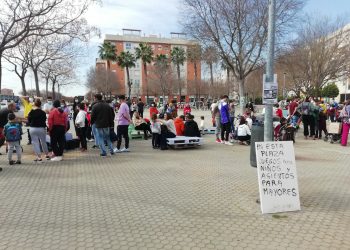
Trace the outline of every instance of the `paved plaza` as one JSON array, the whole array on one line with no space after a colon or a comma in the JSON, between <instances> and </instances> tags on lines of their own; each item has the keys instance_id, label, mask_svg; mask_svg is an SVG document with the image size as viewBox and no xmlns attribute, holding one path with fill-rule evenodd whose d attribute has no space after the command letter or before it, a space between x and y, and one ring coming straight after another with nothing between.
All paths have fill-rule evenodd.
<instances>
[{"instance_id":1,"label":"paved plaza","mask_svg":"<svg viewBox=\"0 0 350 250\"><path fill-rule=\"evenodd\" d=\"M236 144L232 146L216 144L213 135L206 135L203 146L193 149L160 151L151 149L151 141L131 140L131 152L101 159L97 150L90 150L86 153L81 153L77 150L66 153L64 162L46 162L40 165L32 163L31 147L24 146L25 153L22 165L8 166L5 155L0 156L0 164L4 169L0 174L0 249L350 249L350 147L345 148L337 144L332 144L321 141L303 140L300 131L295 147L302 211L273 215L262 215L256 200L258 196L257 170L249 166L249 147Z\"/></svg>"}]
</instances>

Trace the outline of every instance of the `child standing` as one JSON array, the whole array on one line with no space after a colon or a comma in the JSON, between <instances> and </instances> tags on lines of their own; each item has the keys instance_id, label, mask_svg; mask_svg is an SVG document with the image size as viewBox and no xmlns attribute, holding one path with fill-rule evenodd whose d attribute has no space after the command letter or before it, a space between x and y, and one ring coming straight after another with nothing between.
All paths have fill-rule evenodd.
<instances>
[{"instance_id":1,"label":"child standing","mask_svg":"<svg viewBox=\"0 0 350 250\"><path fill-rule=\"evenodd\" d=\"M160 139L161 129L161 125L159 121L157 121L157 114L153 113L155 114L152 114L151 121L152 141L152 145L154 149L156 149L160 147Z\"/></svg>"},{"instance_id":2,"label":"child standing","mask_svg":"<svg viewBox=\"0 0 350 250\"><path fill-rule=\"evenodd\" d=\"M204 116L201 116L200 119L201 119L199 129L200 129L201 135L204 135L205 126L204 121Z\"/></svg>"},{"instance_id":3,"label":"child standing","mask_svg":"<svg viewBox=\"0 0 350 250\"><path fill-rule=\"evenodd\" d=\"M14 113L9 113L8 118L8 123L5 125L4 130L5 137L8 144L8 157L9 163L10 165L17 164L21 164L21 161L22 149L20 145L22 131L22 127L20 123L16 121L16 117ZM12 155L15 148L17 156L17 161L12 161Z\"/></svg>"}]
</instances>

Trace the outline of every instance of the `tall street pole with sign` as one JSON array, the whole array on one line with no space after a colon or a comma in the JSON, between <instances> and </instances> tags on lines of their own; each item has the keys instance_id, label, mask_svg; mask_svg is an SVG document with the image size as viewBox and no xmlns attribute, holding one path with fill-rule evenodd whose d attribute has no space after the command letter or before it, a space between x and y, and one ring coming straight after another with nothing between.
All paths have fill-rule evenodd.
<instances>
[{"instance_id":1,"label":"tall street pole with sign","mask_svg":"<svg viewBox=\"0 0 350 250\"><path fill-rule=\"evenodd\" d=\"M277 96L274 95L278 92L278 88L276 91L277 80L274 76L274 61L275 27L275 0L269 0L269 4L268 37L268 54L266 68L266 74L264 77L263 95L265 107L264 128L264 141L273 141L273 129L272 125L273 107L275 97L277 101Z\"/></svg>"}]
</instances>

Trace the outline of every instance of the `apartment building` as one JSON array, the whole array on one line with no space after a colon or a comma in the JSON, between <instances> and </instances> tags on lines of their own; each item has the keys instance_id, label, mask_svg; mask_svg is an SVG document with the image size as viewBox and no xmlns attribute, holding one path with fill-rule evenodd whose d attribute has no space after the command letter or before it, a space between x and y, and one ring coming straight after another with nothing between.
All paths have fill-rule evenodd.
<instances>
[{"instance_id":1,"label":"apartment building","mask_svg":"<svg viewBox=\"0 0 350 250\"><path fill-rule=\"evenodd\" d=\"M139 45L141 43L148 43L152 48L154 56L161 54L167 55L170 59L171 50L175 47L181 47L187 52L188 47L198 45L196 41L186 39L185 34L181 33L170 33L170 37L165 38L158 35L142 35L141 30L127 29L123 29L123 35L116 35L106 34L104 41L107 42L111 42L116 48L116 52L118 55L123 51L129 51L135 54L135 50ZM152 100L162 101L162 94L156 86L147 86L147 82L145 79L145 74L142 62L139 58L136 63L136 66L129 69L130 77L130 81L132 82L131 97L136 97L146 101L148 96L148 101L154 101ZM175 99L179 101L188 101L193 93L190 93L189 88L189 84L195 80L195 70L194 63L186 61L180 68L180 73L183 85L181 98L177 90L170 91L165 95L165 99L169 101ZM116 73L119 85L115 89L117 90L115 94L128 94L128 90L126 70L121 68L116 62L111 62L110 67L111 71ZM197 65L197 80L201 80L201 68L200 61L196 63ZM102 60L96 60L96 67L106 67L106 62ZM148 66L148 76L151 76L152 64ZM149 80L149 85L151 85L151 80Z\"/></svg>"}]
</instances>

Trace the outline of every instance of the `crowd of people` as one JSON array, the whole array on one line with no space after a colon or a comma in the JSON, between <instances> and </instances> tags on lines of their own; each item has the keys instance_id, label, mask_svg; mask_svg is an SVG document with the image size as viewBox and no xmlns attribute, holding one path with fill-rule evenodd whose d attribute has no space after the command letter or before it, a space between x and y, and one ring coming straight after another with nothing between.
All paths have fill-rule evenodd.
<instances>
[{"instance_id":1,"label":"crowd of people","mask_svg":"<svg viewBox=\"0 0 350 250\"><path fill-rule=\"evenodd\" d=\"M151 103L150 112L151 119L143 118L145 105L141 100L132 102L127 100L124 95L119 96L118 102L104 101L102 95L96 94L92 103L75 99L71 110L64 100L53 100L49 96L45 104L40 98L22 97L23 109L23 117L15 117L16 107L15 103L10 103L7 108L0 110L0 146L6 143L9 165L21 164L22 152L21 142L23 133L22 124L26 124L28 137L28 145L32 144L35 155L34 162L40 163L45 160L62 161L68 134L71 129L71 119L73 120L74 130L79 140L81 153L88 150L87 141L94 142L93 148L99 148L101 157L118 153L129 152L129 128L142 131L146 140L152 135L152 148L164 150L168 149L166 139L181 136L201 137L201 132L193 116L187 108L183 115L177 116L177 108L171 103L162 109L158 109L155 103ZM13 152L17 153L17 160L13 160ZM121 147L124 138L124 148Z\"/></svg>"},{"instance_id":2,"label":"crowd of people","mask_svg":"<svg viewBox=\"0 0 350 250\"><path fill-rule=\"evenodd\" d=\"M104 101L102 95L97 94L92 103L75 99L71 110L64 100L53 100L49 96L44 104L39 98L21 97L24 108L22 117L15 117L16 107L15 103L10 103L7 108L0 110L0 145L6 143L9 165L22 163L21 155L22 151L21 142L23 133L22 124L26 125L29 145L32 144L35 155L34 161L38 163L45 160L62 161L67 139L67 132L72 131L70 119L73 120L74 129L79 141L81 152L86 152L88 147L87 141L94 142L93 148L99 148L101 157L118 153L129 152L129 135L130 129L142 132L145 140L152 136L152 148L164 150L168 149L167 139L179 136L200 137L204 131L204 117L201 118L199 127L191 112L191 107L188 103L184 105L183 114L178 114L178 107L174 101L159 108L155 102L151 103L149 110L150 119L144 118L145 104L140 100L127 100L122 94L117 101ZM326 122L341 122L342 126L341 144L346 147L350 125L350 100L342 106L335 102L331 103L315 100L311 96L303 99L294 98L288 102L281 102L274 107L275 120L274 126L288 123L297 130L302 122L304 138L321 139L323 135L328 136ZM250 145L252 125L255 119L253 103L249 102L246 106L246 113L235 118L235 103L229 100L228 95L223 95L219 101L214 101L210 107L215 134L216 142L228 145L232 145L233 140L238 140L240 144ZM16 152L17 158L13 160L13 152ZM124 138L124 147L121 146Z\"/></svg>"}]
</instances>

